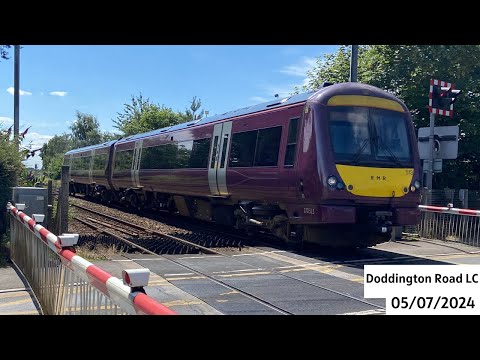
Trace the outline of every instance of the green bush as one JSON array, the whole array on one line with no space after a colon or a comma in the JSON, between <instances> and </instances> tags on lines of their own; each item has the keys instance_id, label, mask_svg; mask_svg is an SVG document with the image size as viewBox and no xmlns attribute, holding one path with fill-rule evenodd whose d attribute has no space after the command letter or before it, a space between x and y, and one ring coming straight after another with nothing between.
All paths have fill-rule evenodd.
<instances>
[{"instance_id":1,"label":"green bush","mask_svg":"<svg viewBox=\"0 0 480 360\"><path fill-rule=\"evenodd\" d=\"M0 234L4 233L6 228L5 219L5 208L6 204L11 198L11 189L17 179L21 180L21 174L24 167L21 161L22 157L18 150L16 143L7 139L5 135L0 134L0 210L1 208L0 217Z\"/></svg>"}]
</instances>

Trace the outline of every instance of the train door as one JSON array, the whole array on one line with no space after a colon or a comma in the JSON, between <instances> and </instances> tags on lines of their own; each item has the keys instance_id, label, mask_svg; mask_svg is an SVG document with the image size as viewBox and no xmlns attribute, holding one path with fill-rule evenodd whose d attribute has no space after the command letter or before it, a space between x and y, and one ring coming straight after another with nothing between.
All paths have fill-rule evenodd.
<instances>
[{"instance_id":1,"label":"train door","mask_svg":"<svg viewBox=\"0 0 480 360\"><path fill-rule=\"evenodd\" d=\"M90 156L89 170L88 173L89 183L92 184L94 182L93 177L93 166L94 162L95 150L92 150Z\"/></svg>"},{"instance_id":2,"label":"train door","mask_svg":"<svg viewBox=\"0 0 480 360\"><path fill-rule=\"evenodd\" d=\"M228 194L226 175L226 169L227 167L229 150L231 142L231 137L232 121L215 125L212 138L212 142L209 159L208 177L210 190L212 195L221 196L227 196Z\"/></svg>"},{"instance_id":3,"label":"train door","mask_svg":"<svg viewBox=\"0 0 480 360\"><path fill-rule=\"evenodd\" d=\"M132 163L132 169L131 174L132 182L134 187L140 187L139 174L142 147L143 143L143 140L138 140L140 141L136 141L134 151Z\"/></svg>"}]
</instances>

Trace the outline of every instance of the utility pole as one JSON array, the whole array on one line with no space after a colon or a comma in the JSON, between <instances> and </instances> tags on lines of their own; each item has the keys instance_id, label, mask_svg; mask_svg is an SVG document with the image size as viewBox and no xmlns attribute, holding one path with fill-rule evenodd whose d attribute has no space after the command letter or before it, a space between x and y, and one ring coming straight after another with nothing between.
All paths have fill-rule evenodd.
<instances>
[{"instance_id":1,"label":"utility pole","mask_svg":"<svg viewBox=\"0 0 480 360\"><path fill-rule=\"evenodd\" d=\"M350 82L357 82L357 77L358 57L358 45L352 45L351 57L350 66Z\"/></svg>"},{"instance_id":2,"label":"utility pole","mask_svg":"<svg viewBox=\"0 0 480 360\"><path fill-rule=\"evenodd\" d=\"M19 90L20 60L20 46L15 44L14 49L14 141L17 147L17 151L19 148L19 141L18 143L19 135L19 94L20 88ZM13 185L16 186L18 185L18 179L16 174L13 180Z\"/></svg>"},{"instance_id":3,"label":"utility pole","mask_svg":"<svg viewBox=\"0 0 480 360\"><path fill-rule=\"evenodd\" d=\"M19 86L20 78L19 80L20 72L20 46L15 44L14 49L14 139L18 139L19 135L19 90L20 92Z\"/></svg>"}]
</instances>

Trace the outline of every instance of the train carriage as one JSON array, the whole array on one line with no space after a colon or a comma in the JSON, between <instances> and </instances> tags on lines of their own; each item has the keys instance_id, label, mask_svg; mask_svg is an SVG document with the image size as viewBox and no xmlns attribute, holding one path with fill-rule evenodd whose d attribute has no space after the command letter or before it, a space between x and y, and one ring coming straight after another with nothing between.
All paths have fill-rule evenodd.
<instances>
[{"instance_id":1,"label":"train carriage","mask_svg":"<svg viewBox=\"0 0 480 360\"><path fill-rule=\"evenodd\" d=\"M268 230L287 241L297 242L306 241L339 246L369 246L389 239L392 226L416 224L419 216L418 207L421 172L413 125L407 107L394 96L372 86L356 83L343 83L324 87L314 92L301 94L174 126L128 137L109 143L109 155L101 190L94 192L103 200L117 199L139 209L166 210L239 228ZM99 186L92 178L76 175L76 162L72 162L71 173L74 187L87 183ZM65 155L75 158L95 149L75 149Z\"/></svg>"},{"instance_id":2,"label":"train carriage","mask_svg":"<svg viewBox=\"0 0 480 360\"><path fill-rule=\"evenodd\" d=\"M102 194L105 194L105 189L110 187L109 179L107 169L110 156L111 147L116 141L116 140L105 143L91 146L67 152L64 157L64 165L70 165L71 189L71 193L82 193L90 195L94 195L96 191L103 191Z\"/></svg>"}]
</instances>

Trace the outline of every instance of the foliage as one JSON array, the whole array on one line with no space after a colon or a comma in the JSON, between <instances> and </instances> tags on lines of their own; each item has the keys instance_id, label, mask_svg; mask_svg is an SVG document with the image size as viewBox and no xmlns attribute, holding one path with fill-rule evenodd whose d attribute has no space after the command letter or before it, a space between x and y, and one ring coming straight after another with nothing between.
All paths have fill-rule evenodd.
<instances>
[{"instance_id":1,"label":"foliage","mask_svg":"<svg viewBox=\"0 0 480 360\"><path fill-rule=\"evenodd\" d=\"M11 189L15 184L16 180L20 178L23 167L22 160L21 154L18 150L19 145L19 141L10 140L9 134L0 132L0 206L4 207L6 205L7 201L11 199ZM0 212L0 235L5 231L5 224L3 215Z\"/></svg>"},{"instance_id":2,"label":"foliage","mask_svg":"<svg viewBox=\"0 0 480 360\"><path fill-rule=\"evenodd\" d=\"M131 103L124 105L123 113L117 113L117 118L113 120L115 127L121 131L126 136L146 132L153 130L175 125L181 123L199 119L205 115L205 110L200 110L201 106L201 100L194 96L189 107L183 112L176 112L165 106L152 103L149 98L144 99L141 94L137 96L131 96Z\"/></svg>"},{"instance_id":3,"label":"foliage","mask_svg":"<svg viewBox=\"0 0 480 360\"><path fill-rule=\"evenodd\" d=\"M8 53L8 49L12 46L8 45L0 45L0 59L5 59L5 60L9 59Z\"/></svg>"},{"instance_id":4,"label":"foliage","mask_svg":"<svg viewBox=\"0 0 480 360\"><path fill-rule=\"evenodd\" d=\"M443 161L443 172L434 176L434 187L440 188L445 187L478 189L480 180L480 81L480 64L477 60L480 55L480 46L476 45L372 45L359 47L358 72L358 81L379 87L398 96L410 110L416 128L429 126L428 102L429 80L433 78L455 83L457 88L464 90L455 104L455 113L453 117L436 116L436 126L460 125L459 154L457 161ZM350 47L343 46L334 54L329 54L317 59L317 65L307 73L308 83L304 90L316 89L325 81L338 83L348 81L349 75Z\"/></svg>"},{"instance_id":5,"label":"foliage","mask_svg":"<svg viewBox=\"0 0 480 360\"><path fill-rule=\"evenodd\" d=\"M61 171L61 167L63 163L63 157L65 153L73 147L73 142L70 134L65 134L61 135L56 135L52 138L45 144L43 146L41 150L41 155L43 163L43 168L47 177L51 179L60 179Z\"/></svg>"},{"instance_id":6,"label":"foliage","mask_svg":"<svg viewBox=\"0 0 480 360\"><path fill-rule=\"evenodd\" d=\"M190 107L186 109L183 115L185 123L186 122L201 119L205 114L205 110L204 110L199 111L200 109L201 105L201 100L194 96L191 102L191 103ZM199 112L197 115L197 110Z\"/></svg>"},{"instance_id":7,"label":"foliage","mask_svg":"<svg viewBox=\"0 0 480 360\"><path fill-rule=\"evenodd\" d=\"M112 121L117 125L114 126L122 132L126 136L146 132L152 130L174 125L186 121L180 114L175 112L170 108L152 103L149 98L145 99L141 94L137 96L131 96L131 104L124 104L123 113L117 113L117 119Z\"/></svg>"},{"instance_id":8,"label":"foliage","mask_svg":"<svg viewBox=\"0 0 480 360\"><path fill-rule=\"evenodd\" d=\"M64 154L71 149L78 148L101 143L118 137L117 135L101 132L99 123L96 117L92 115L76 111L76 121L70 126L71 134L56 135L41 147L41 155L43 162L43 168L46 176L51 179L60 179L63 162Z\"/></svg>"},{"instance_id":9,"label":"foliage","mask_svg":"<svg viewBox=\"0 0 480 360\"><path fill-rule=\"evenodd\" d=\"M72 130L71 137L74 148L78 148L101 143L104 141L104 136L100 130L100 125L96 117L90 114L83 113L77 110L76 115L77 118L74 122L70 127L71 132Z\"/></svg>"}]
</instances>

